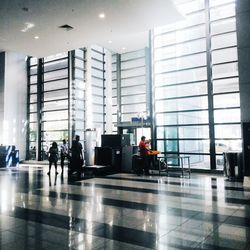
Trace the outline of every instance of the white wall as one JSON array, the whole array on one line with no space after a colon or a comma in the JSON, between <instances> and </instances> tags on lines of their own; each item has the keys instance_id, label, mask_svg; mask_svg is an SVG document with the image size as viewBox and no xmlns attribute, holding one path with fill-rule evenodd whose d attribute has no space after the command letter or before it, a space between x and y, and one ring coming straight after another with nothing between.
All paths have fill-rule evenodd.
<instances>
[{"instance_id":1,"label":"white wall","mask_svg":"<svg viewBox=\"0 0 250 250\"><path fill-rule=\"evenodd\" d=\"M26 133L27 111L27 81L26 68L25 55L21 55L13 52L5 52L5 76L4 83L5 81L4 100L4 109L3 132L3 143L10 145L16 145L16 147L20 152L20 159L25 159L26 147Z\"/></svg>"},{"instance_id":2,"label":"white wall","mask_svg":"<svg viewBox=\"0 0 250 250\"><path fill-rule=\"evenodd\" d=\"M92 101L92 97L91 76L91 46L89 46L88 48L87 46L86 59L87 62L86 67L86 115L86 129L93 129L93 112Z\"/></svg>"},{"instance_id":3,"label":"white wall","mask_svg":"<svg viewBox=\"0 0 250 250\"><path fill-rule=\"evenodd\" d=\"M106 59L106 134L112 134L112 55L110 51L106 50L105 49Z\"/></svg>"}]
</instances>

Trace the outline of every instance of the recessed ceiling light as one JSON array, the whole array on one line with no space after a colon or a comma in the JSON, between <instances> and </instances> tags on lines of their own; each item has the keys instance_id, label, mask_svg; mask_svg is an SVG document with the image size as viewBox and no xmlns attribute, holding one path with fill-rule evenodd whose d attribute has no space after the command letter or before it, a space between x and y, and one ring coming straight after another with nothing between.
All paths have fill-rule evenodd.
<instances>
[{"instance_id":1,"label":"recessed ceiling light","mask_svg":"<svg viewBox=\"0 0 250 250\"><path fill-rule=\"evenodd\" d=\"M124 48L123 46L122 50L126 50L125 46Z\"/></svg>"},{"instance_id":2,"label":"recessed ceiling light","mask_svg":"<svg viewBox=\"0 0 250 250\"><path fill-rule=\"evenodd\" d=\"M100 13L99 16L100 19L104 19L105 18L105 14L104 13Z\"/></svg>"},{"instance_id":3,"label":"recessed ceiling light","mask_svg":"<svg viewBox=\"0 0 250 250\"><path fill-rule=\"evenodd\" d=\"M29 10L29 8L28 7L24 7L21 9L25 12L28 12Z\"/></svg>"},{"instance_id":4,"label":"recessed ceiling light","mask_svg":"<svg viewBox=\"0 0 250 250\"><path fill-rule=\"evenodd\" d=\"M110 44L113 42L110 40L107 42Z\"/></svg>"},{"instance_id":5,"label":"recessed ceiling light","mask_svg":"<svg viewBox=\"0 0 250 250\"><path fill-rule=\"evenodd\" d=\"M24 28L20 30L23 32L26 32L33 28L35 25L32 23L27 22L25 23L24 24Z\"/></svg>"},{"instance_id":6,"label":"recessed ceiling light","mask_svg":"<svg viewBox=\"0 0 250 250\"><path fill-rule=\"evenodd\" d=\"M34 36L34 39L37 39L35 40L39 39L39 36Z\"/></svg>"}]
</instances>

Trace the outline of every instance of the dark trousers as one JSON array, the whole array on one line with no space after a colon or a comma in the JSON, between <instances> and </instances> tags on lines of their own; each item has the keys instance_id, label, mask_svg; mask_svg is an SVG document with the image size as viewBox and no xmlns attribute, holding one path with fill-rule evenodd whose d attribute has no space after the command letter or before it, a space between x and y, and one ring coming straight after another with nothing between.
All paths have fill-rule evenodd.
<instances>
[{"instance_id":1,"label":"dark trousers","mask_svg":"<svg viewBox=\"0 0 250 250\"><path fill-rule=\"evenodd\" d=\"M64 169L64 162L66 157L63 155L61 155L61 166L62 172Z\"/></svg>"},{"instance_id":2,"label":"dark trousers","mask_svg":"<svg viewBox=\"0 0 250 250\"><path fill-rule=\"evenodd\" d=\"M146 155L142 156L143 161L143 165L144 173L148 175L149 174L149 170L151 159L149 155Z\"/></svg>"},{"instance_id":3,"label":"dark trousers","mask_svg":"<svg viewBox=\"0 0 250 250\"><path fill-rule=\"evenodd\" d=\"M74 172L76 171L78 175L80 175L82 171L83 160L81 158L77 157L71 157L68 171L69 175L70 175Z\"/></svg>"}]
</instances>

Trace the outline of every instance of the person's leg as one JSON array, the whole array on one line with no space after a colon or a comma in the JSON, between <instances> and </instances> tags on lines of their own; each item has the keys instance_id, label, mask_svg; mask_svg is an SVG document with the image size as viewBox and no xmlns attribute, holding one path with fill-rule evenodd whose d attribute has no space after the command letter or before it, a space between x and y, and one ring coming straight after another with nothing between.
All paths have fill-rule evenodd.
<instances>
[{"instance_id":1,"label":"person's leg","mask_svg":"<svg viewBox=\"0 0 250 250\"><path fill-rule=\"evenodd\" d=\"M54 162L55 167L55 171L57 175L58 174L57 169L57 161Z\"/></svg>"},{"instance_id":2,"label":"person's leg","mask_svg":"<svg viewBox=\"0 0 250 250\"><path fill-rule=\"evenodd\" d=\"M137 174L139 175L143 175L144 167L145 162L144 164L144 159L145 158L141 157L139 158L137 164L138 162L137 167Z\"/></svg>"},{"instance_id":3,"label":"person's leg","mask_svg":"<svg viewBox=\"0 0 250 250\"><path fill-rule=\"evenodd\" d=\"M143 166L142 158L136 155L135 154L132 158L132 168L135 174L139 175L138 176L142 174L141 172L143 171L143 167L142 164Z\"/></svg>"},{"instance_id":4,"label":"person's leg","mask_svg":"<svg viewBox=\"0 0 250 250\"><path fill-rule=\"evenodd\" d=\"M72 157L70 161L70 173L72 174L77 171L77 159L76 159Z\"/></svg>"},{"instance_id":5,"label":"person's leg","mask_svg":"<svg viewBox=\"0 0 250 250\"><path fill-rule=\"evenodd\" d=\"M53 162L49 161L49 172L46 174L50 175L51 167L52 163Z\"/></svg>"},{"instance_id":6,"label":"person's leg","mask_svg":"<svg viewBox=\"0 0 250 250\"><path fill-rule=\"evenodd\" d=\"M82 163L82 161L79 157L77 165L77 174L79 178L81 177Z\"/></svg>"},{"instance_id":7,"label":"person's leg","mask_svg":"<svg viewBox=\"0 0 250 250\"><path fill-rule=\"evenodd\" d=\"M149 175L149 170L152 169L153 159L154 158L150 155L147 155L148 169L148 173Z\"/></svg>"},{"instance_id":8,"label":"person's leg","mask_svg":"<svg viewBox=\"0 0 250 250\"><path fill-rule=\"evenodd\" d=\"M144 173L145 175L149 175L149 157L146 155L144 158Z\"/></svg>"},{"instance_id":9,"label":"person's leg","mask_svg":"<svg viewBox=\"0 0 250 250\"><path fill-rule=\"evenodd\" d=\"M63 174L64 168L64 162L65 158L62 154L61 157L61 169Z\"/></svg>"}]
</instances>

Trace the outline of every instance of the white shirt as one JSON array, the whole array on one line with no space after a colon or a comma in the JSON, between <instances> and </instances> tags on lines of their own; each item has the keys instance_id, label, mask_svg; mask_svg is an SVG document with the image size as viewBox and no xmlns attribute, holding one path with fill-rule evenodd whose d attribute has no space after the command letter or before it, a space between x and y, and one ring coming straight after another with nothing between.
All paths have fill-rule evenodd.
<instances>
[{"instance_id":1,"label":"white shirt","mask_svg":"<svg viewBox=\"0 0 250 250\"><path fill-rule=\"evenodd\" d=\"M68 148L67 144L62 144L61 147L61 154L66 156L68 153Z\"/></svg>"}]
</instances>

